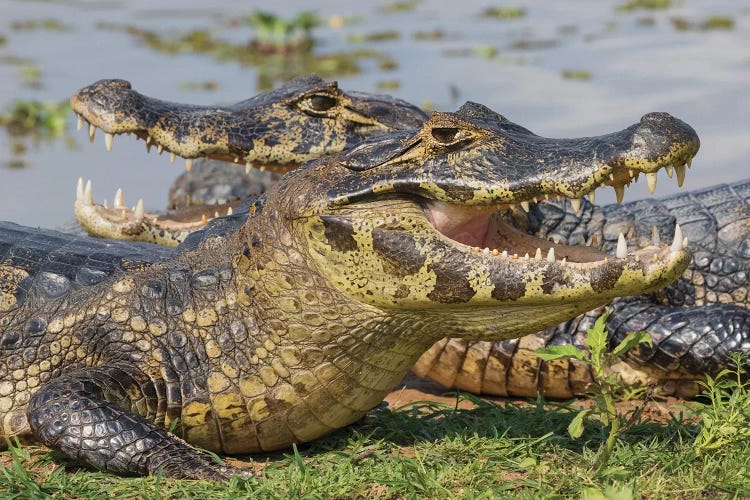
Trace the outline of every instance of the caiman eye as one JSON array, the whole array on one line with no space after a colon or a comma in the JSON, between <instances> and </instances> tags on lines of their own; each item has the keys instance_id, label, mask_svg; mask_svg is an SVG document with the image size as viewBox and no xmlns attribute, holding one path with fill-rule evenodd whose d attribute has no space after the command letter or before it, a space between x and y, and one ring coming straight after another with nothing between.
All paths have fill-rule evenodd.
<instances>
[{"instance_id":1,"label":"caiman eye","mask_svg":"<svg viewBox=\"0 0 750 500\"><path fill-rule=\"evenodd\" d=\"M431 131L432 136L436 141L442 145L448 146L454 144L460 140L465 139L465 137L462 137L461 130L458 128L449 127L447 128L432 128Z\"/></svg>"},{"instance_id":2,"label":"caiman eye","mask_svg":"<svg viewBox=\"0 0 750 500\"><path fill-rule=\"evenodd\" d=\"M309 106L310 110L317 112L325 112L336 106L338 103L337 99L326 95L313 95L306 100L306 104Z\"/></svg>"}]
</instances>

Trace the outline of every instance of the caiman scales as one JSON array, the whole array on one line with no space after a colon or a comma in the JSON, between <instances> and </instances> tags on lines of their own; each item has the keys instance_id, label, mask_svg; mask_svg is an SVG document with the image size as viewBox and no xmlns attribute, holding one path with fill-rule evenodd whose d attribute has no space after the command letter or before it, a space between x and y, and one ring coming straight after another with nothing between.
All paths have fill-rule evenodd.
<instances>
[{"instance_id":1,"label":"caiman scales","mask_svg":"<svg viewBox=\"0 0 750 500\"><path fill-rule=\"evenodd\" d=\"M694 156L700 143L692 127L664 113L652 113L620 132L580 139L545 139L483 106L469 102L455 113L435 113L417 129L389 131L287 174L265 194L250 201L247 210L216 220L174 249L129 242L98 241L7 223L0 224L0 405L3 437L37 440L78 461L119 474L163 473L169 477L223 479L249 472L218 465L190 445L230 454L273 450L315 438L353 422L374 407L429 347L445 335L472 340L512 339L550 327L619 297L659 290L679 277L692 259L678 231L672 244L659 243L628 252L624 242L613 254L528 236L507 221L523 205L549 196L577 200L601 185L620 185L636 175L683 164ZM165 430L176 422L176 437Z\"/></svg>"}]
</instances>

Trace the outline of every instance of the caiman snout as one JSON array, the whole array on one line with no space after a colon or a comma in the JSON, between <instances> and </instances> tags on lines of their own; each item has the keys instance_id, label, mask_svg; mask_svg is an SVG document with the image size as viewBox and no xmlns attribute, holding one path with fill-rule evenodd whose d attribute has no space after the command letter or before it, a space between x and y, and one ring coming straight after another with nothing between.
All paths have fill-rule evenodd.
<instances>
[{"instance_id":1,"label":"caiman snout","mask_svg":"<svg viewBox=\"0 0 750 500\"><path fill-rule=\"evenodd\" d=\"M652 161L657 162L671 156L677 155L679 150L680 163L672 162L678 164L683 164L698 152L700 143L697 133L691 126L679 119L665 112L651 112L642 117L634 132L633 139L634 152L642 155Z\"/></svg>"}]
</instances>

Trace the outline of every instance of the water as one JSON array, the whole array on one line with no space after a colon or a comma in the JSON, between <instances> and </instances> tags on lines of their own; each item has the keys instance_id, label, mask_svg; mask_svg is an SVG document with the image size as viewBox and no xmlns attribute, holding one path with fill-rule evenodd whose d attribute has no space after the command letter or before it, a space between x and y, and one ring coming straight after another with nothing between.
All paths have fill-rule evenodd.
<instances>
[{"instance_id":1,"label":"water","mask_svg":"<svg viewBox=\"0 0 750 500\"><path fill-rule=\"evenodd\" d=\"M383 13L384 2L327 1L317 2L317 12L326 20L334 15L361 16L361 22L337 29L326 25L314 30L316 55L364 50L376 51L376 56L357 60L359 73L337 76L342 88L390 93L417 104L433 103L437 109L453 110L466 100L481 102L541 135L553 137L596 135L623 128L650 111L666 111L694 125L703 144L684 185L685 190L745 178L750 154L750 1L686 0L665 11L616 11L617 3L599 0L555 1L517 1L511 5L525 7L524 17L508 20L486 19L479 15L490 3L424 0L412 11ZM146 1L0 1L0 34L7 38L0 51L0 107L4 108L17 99L63 101L79 88L102 78L123 78L131 81L136 90L154 97L199 104L228 103L247 98L280 69L268 66L246 66L193 53L170 55L157 52L125 32L102 28L102 23L116 23L151 30L167 37L194 29L210 29L222 39L240 43L252 37L252 29L232 21L260 8L288 17L309 7L309 2L289 1L277 3L216 1L209 8L197 1L161 2L158 9ZM128 204L144 197L147 209L164 209L168 186L183 168L183 161L171 166L166 156L146 155L143 141L117 136L112 153L106 153L101 132L90 146L85 132L75 133L75 120L71 112L67 126L78 147L70 150L62 139L36 145L26 140L27 151L20 155L12 151L12 141L0 132L0 218L34 226L54 227L70 219L77 177L93 178L95 199L110 198L118 187L124 188ZM732 30L677 30L674 19L698 24L712 15L728 16L735 24ZM27 88L20 64L7 64L8 56L30 59L41 71L39 88ZM69 30L13 30L13 21L55 19ZM397 30L399 38L381 42L353 43L349 38L385 30ZM677 192L676 182L660 174L656 196ZM185 82L217 81L215 91L184 89ZM644 181L625 192L627 201L648 196ZM444 36L436 40L414 40L414 32L440 30ZM610 189L596 191L599 204L614 201L614 192ZM378 90L378 82L401 85L397 89ZM577 72L588 79L562 77L565 71ZM396 68L384 71L378 64L393 60ZM293 63L281 69L294 72Z\"/></svg>"}]
</instances>

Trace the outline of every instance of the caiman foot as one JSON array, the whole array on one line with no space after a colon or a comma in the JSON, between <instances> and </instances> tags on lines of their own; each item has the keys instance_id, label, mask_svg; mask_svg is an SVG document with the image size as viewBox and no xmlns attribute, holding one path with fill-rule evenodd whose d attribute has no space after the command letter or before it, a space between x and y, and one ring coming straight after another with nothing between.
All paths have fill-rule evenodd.
<instances>
[{"instance_id":1,"label":"caiman foot","mask_svg":"<svg viewBox=\"0 0 750 500\"><path fill-rule=\"evenodd\" d=\"M78 370L59 377L46 384L31 398L28 409L28 418L33 434L44 444L73 460L106 471L122 475L154 475L160 473L169 478L225 481L235 476L253 478L253 471L215 463L208 455L202 453L154 422L163 416L163 385L150 379L135 368L108 366ZM135 413L127 408L137 408L140 414Z\"/></svg>"}]
</instances>

